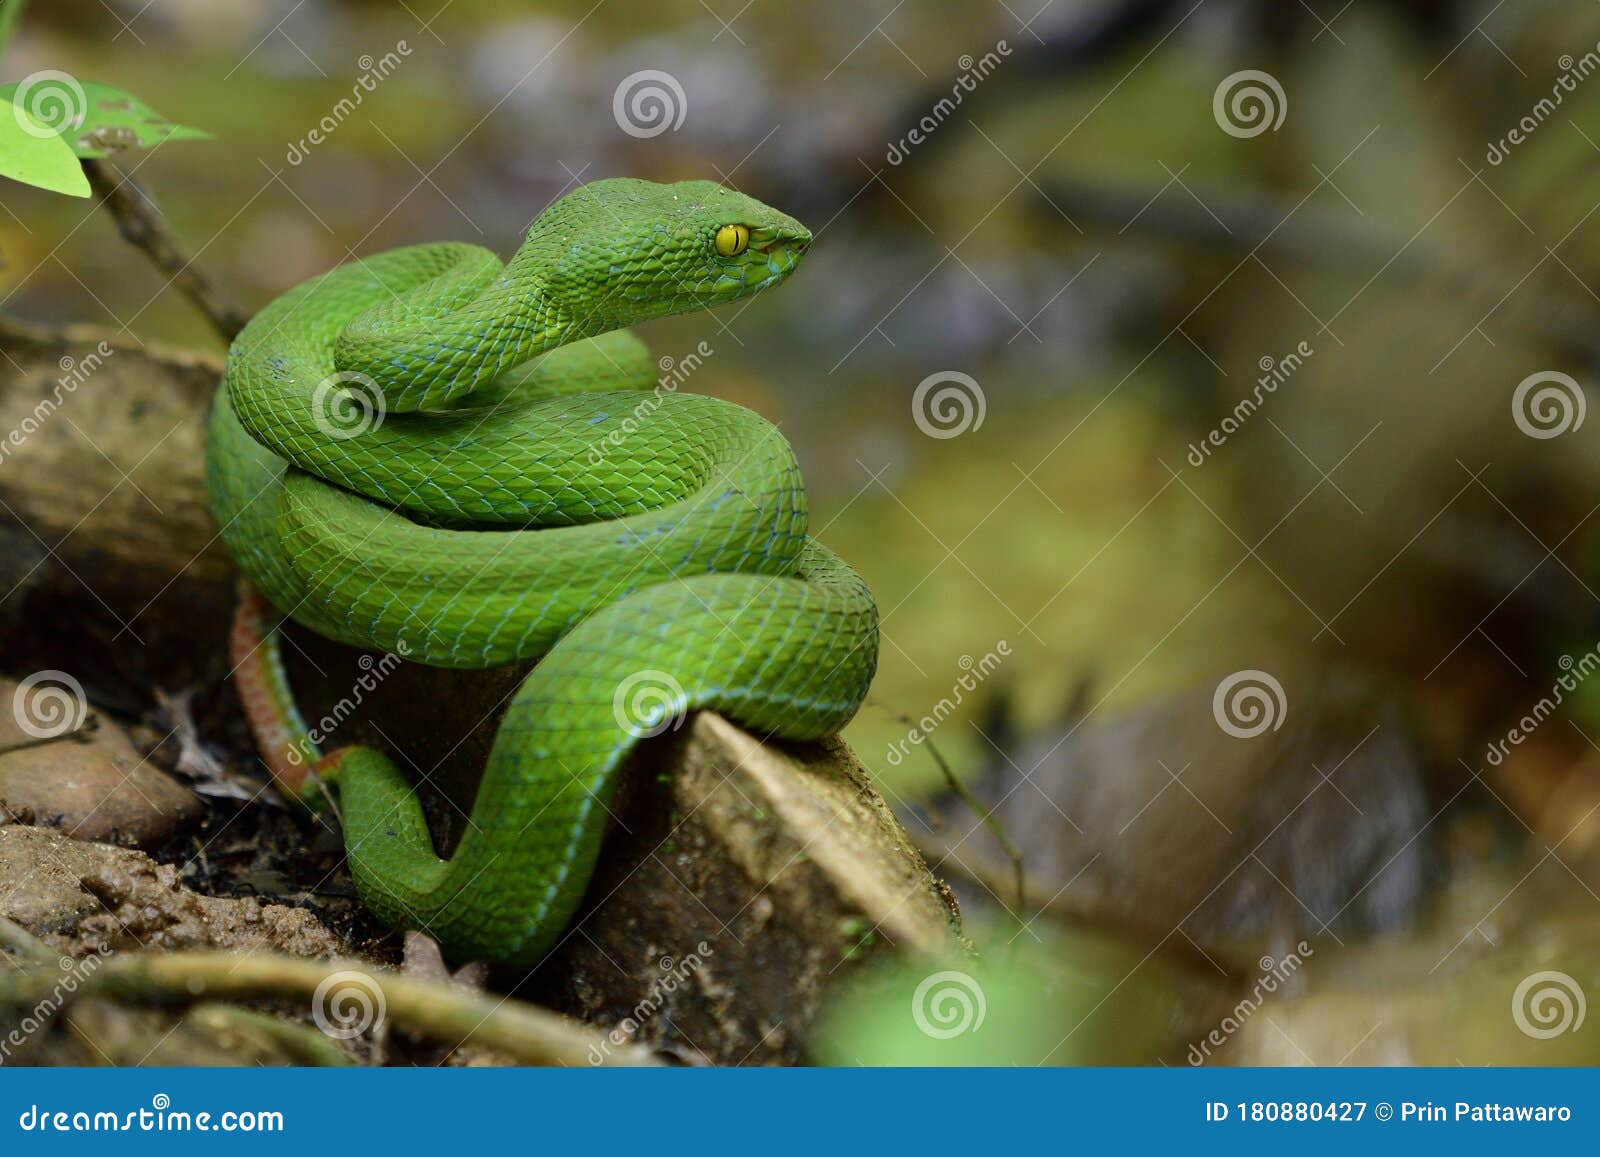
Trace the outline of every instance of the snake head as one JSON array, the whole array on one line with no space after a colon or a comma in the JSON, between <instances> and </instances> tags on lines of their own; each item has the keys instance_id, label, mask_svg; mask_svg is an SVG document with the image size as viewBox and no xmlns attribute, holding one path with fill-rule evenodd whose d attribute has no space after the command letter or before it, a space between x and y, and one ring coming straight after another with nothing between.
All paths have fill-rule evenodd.
<instances>
[{"instance_id":1,"label":"snake head","mask_svg":"<svg viewBox=\"0 0 1600 1157\"><path fill-rule=\"evenodd\" d=\"M547 293L578 316L624 326L656 317L711 307L741 298L784 280L794 269L810 243L811 235L799 222L746 195L707 180L663 184L633 179L606 179L581 186L550 206L534 223L513 265L527 261Z\"/></svg>"}]
</instances>

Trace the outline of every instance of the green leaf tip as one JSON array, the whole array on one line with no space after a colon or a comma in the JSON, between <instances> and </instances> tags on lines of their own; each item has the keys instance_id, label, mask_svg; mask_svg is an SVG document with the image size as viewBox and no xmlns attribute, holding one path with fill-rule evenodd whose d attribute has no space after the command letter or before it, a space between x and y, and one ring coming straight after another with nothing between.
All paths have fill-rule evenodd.
<instances>
[{"instance_id":1,"label":"green leaf tip","mask_svg":"<svg viewBox=\"0 0 1600 1157\"><path fill-rule=\"evenodd\" d=\"M5 95L0 97L0 175L51 191L79 197L90 196L90 187L77 156L53 127L41 121Z\"/></svg>"}]
</instances>

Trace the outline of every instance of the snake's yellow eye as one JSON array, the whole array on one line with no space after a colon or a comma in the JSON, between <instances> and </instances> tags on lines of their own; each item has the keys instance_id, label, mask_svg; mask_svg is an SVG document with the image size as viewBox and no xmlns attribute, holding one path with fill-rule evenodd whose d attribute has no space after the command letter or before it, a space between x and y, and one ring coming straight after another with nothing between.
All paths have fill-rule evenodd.
<instances>
[{"instance_id":1,"label":"snake's yellow eye","mask_svg":"<svg viewBox=\"0 0 1600 1157\"><path fill-rule=\"evenodd\" d=\"M743 225L726 225L719 228L715 236L715 248L719 255L726 257L736 256L745 250L749 243L749 229Z\"/></svg>"}]
</instances>

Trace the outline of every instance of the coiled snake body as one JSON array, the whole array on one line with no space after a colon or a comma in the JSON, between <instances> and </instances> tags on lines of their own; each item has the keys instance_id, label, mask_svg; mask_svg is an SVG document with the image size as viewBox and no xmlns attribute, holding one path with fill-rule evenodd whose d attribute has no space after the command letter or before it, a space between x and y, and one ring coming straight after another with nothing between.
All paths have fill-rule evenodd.
<instances>
[{"instance_id":1,"label":"coiled snake body","mask_svg":"<svg viewBox=\"0 0 1600 1157\"><path fill-rule=\"evenodd\" d=\"M548 950L577 907L598 852L619 767L638 741L701 707L723 712L756 732L801 740L836 732L857 710L877 663L877 615L869 593L855 572L807 535L806 494L789 445L764 418L717 399L650 388L656 370L623 326L730 301L784 280L811 241L797 221L714 183L605 180L578 188L544 211L508 264L474 246L443 244L400 249L349 264L290 290L263 310L236 339L210 426L206 466L213 509L240 567L278 611L331 638L445 667L483 667L543 656L512 700L497 734L465 835L448 862L436 856L418 799L397 764L371 748L350 748L327 760L336 769L349 861L362 897L383 920L428 931L455 957L533 964ZM268 761L283 777L319 755L293 714L271 632L255 655L240 655L283 700L276 729L252 713Z\"/></svg>"}]
</instances>

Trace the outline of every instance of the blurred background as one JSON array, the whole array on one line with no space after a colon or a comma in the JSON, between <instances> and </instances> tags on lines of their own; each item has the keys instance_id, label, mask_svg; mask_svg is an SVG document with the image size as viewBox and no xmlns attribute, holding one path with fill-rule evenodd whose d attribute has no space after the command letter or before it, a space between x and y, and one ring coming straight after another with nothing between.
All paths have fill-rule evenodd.
<instances>
[{"instance_id":1,"label":"blurred background","mask_svg":"<svg viewBox=\"0 0 1600 1157\"><path fill-rule=\"evenodd\" d=\"M510 253L537 212L575 183L616 175L720 179L802 218L818 241L783 292L647 327L643 335L663 358L711 349L683 388L730 398L769 416L796 445L812 497L814 531L865 573L883 610L882 669L848 740L963 903L970 935L1004 973L984 986L999 1033L954 1041L952 1059L1180 1062L1230 1014L1236 1022L1202 1058L1262 1063L1594 1062L1600 1047L1581 1010L1600 979L1600 679L1600 576L1592 561L1600 420L1584 421L1600 338L1600 10L1583 0L917 0L913 1L591 0L62 0L34 6L6 61L9 81L48 67L115 84L215 136L122 159L225 292L251 311L321 269L398 245L451 237ZM4 309L30 321L93 321L153 342L221 351L205 322L84 203L7 185L0 220ZM832 1060L895 1059L895 1031L859 1008L841 1014ZM1236 1009L1273 976L1260 1012ZM952 798L940 759L973 793Z\"/></svg>"}]
</instances>

